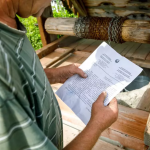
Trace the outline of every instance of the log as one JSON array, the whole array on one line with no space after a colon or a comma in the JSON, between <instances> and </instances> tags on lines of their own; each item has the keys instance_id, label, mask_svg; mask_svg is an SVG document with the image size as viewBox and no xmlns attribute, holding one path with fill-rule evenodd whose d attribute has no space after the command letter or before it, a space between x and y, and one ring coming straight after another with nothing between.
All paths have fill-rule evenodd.
<instances>
[{"instance_id":1,"label":"log","mask_svg":"<svg viewBox=\"0 0 150 150\"><path fill-rule=\"evenodd\" d=\"M127 20L123 23L122 28L122 37L124 41L129 41L143 43L150 43L150 21L138 20ZM74 29L74 25L77 18L49 18L46 20L45 27L46 31L51 34L59 34L75 36Z\"/></svg>"}]
</instances>

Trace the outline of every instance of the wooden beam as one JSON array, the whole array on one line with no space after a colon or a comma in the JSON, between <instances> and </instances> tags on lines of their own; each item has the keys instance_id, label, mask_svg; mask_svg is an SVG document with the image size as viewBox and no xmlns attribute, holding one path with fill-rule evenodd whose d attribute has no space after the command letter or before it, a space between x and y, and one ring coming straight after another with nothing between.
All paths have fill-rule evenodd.
<instances>
[{"instance_id":1,"label":"wooden beam","mask_svg":"<svg viewBox=\"0 0 150 150\"><path fill-rule=\"evenodd\" d=\"M44 29L45 18L44 20L42 17L38 17L37 19L38 23L38 25L40 32L42 43L43 46L45 46L50 42L47 34Z\"/></svg>"},{"instance_id":2,"label":"wooden beam","mask_svg":"<svg viewBox=\"0 0 150 150\"><path fill-rule=\"evenodd\" d=\"M124 41L130 41L142 43L150 43L150 21L138 20L127 20L123 23L122 28L122 37ZM46 20L45 27L45 28L48 33L59 34L75 36L74 29L74 25L77 18L49 18Z\"/></svg>"},{"instance_id":3,"label":"wooden beam","mask_svg":"<svg viewBox=\"0 0 150 150\"><path fill-rule=\"evenodd\" d=\"M120 0L122 1L114 0L83 0L84 4L86 7L99 6L103 4L106 5L113 5L117 7L121 7L132 6L149 6L150 8L150 2L149 4L150 0L146 0L144 1L140 0L142 1L132 0L128 1L130 0Z\"/></svg>"},{"instance_id":4,"label":"wooden beam","mask_svg":"<svg viewBox=\"0 0 150 150\"><path fill-rule=\"evenodd\" d=\"M42 15L42 16L37 18L39 30L40 30L40 33L43 46L45 46L51 42L55 41L57 38L57 36L56 35L52 35L51 33L51 35L47 33L44 27L45 22L48 17L52 17L53 16L52 11L52 10L51 6L48 6L44 11Z\"/></svg>"},{"instance_id":5,"label":"wooden beam","mask_svg":"<svg viewBox=\"0 0 150 150\"><path fill-rule=\"evenodd\" d=\"M89 8L87 9L88 13L90 16L105 17L112 17L119 16L126 17L131 15L132 18L136 20L140 20L138 19L141 18L145 16L150 17L150 10L145 11L141 10L128 10L125 8L119 9L118 7L110 10L111 9L106 8L108 9L105 9L102 7L98 8Z\"/></svg>"},{"instance_id":6,"label":"wooden beam","mask_svg":"<svg viewBox=\"0 0 150 150\"><path fill-rule=\"evenodd\" d=\"M87 16L87 11L86 13L85 9L83 9L78 0L71 0L72 3L81 16L85 16L83 17Z\"/></svg>"}]
</instances>

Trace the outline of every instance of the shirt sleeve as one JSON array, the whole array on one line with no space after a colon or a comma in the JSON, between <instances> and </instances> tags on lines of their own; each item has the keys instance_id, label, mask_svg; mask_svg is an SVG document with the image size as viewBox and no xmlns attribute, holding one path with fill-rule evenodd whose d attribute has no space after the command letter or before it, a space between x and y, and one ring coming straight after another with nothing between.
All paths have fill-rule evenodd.
<instances>
[{"instance_id":1,"label":"shirt sleeve","mask_svg":"<svg viewBox=\"0 0 150 150\"><path fill-rule=\"evenodd\" d=\"M9 98L11 99L4 100L0 93L0 149L3 150L29 150L33 149L40 150L57 150L57 149L54 145L45 135L40 129L35 122L31 120L24 110L19 104L15 98L15 97Z\"/></svg>"}]
</instances>

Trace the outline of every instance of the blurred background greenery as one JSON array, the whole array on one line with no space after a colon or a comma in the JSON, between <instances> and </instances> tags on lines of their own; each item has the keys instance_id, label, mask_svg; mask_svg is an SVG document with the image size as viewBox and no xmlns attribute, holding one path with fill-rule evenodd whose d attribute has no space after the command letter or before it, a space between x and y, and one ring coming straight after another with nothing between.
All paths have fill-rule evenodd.
<instances>
[{"instance_id":1,"label":"blurred background greenery","mask_svg":"<svg viewBox=\"0 0 150 150\"><path fill-rule=\"evenodd\" d=\"M18 17L22 24L26 27L27 31L27 36L29 39L34 49L37 50L41 48L42 47L42 43L40 34L38 26L36 26L37 22L37 18L36 18L32 16L31 16L28 18L22 18L18 16ZM61 1L57 0L55 1L57 2L53 2L52 6L53 14L54 17L62 17L67 18L72 17L76 18L78 16L76 16L72 13L65 9L65 7L63 7ZM63 35L57 35L58 39L59 38Z\"/></svg>"}]
</instances>

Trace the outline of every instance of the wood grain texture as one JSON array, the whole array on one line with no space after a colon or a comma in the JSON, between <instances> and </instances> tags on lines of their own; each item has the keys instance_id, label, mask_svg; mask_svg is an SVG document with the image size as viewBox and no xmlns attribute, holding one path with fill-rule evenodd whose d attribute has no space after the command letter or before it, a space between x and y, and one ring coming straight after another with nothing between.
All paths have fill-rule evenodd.
<instances>
[{"instance_id":1,"label":"wood grain texture","mask_svg":"<svg viewBox=\"0 0 150 150\"><path fill-rule=\"evenodd\" d=\"M123 23L122 30L122 37L124 41L131 41L141 43L150 43L150 21L146 21L142 20L144 21L132 20L127 20Z\"/></svg>"},{"instance_id":2,"label":"wood grain texture","mask_svg":"<svg viewBox=\"0 0 150 150\"><path fill-rule=\"evenodd\" d=\"M64 36L59 39L49 44L48 44L40 49L36 51L36 53L40 59L45 56L49 54L59 47L65 47L74 42L79 39L75 37L73 37Z\"/></svg>"},{"instance_id":3,"label":"wood grain texture","mask_svg":"<svg viewBox=\"0 0 150 150\"><path fill-rule=\"evenodd\" d=\"M122 37L124 41L129 41L143 43L150 43L150 21L138 20L127 20L123 23L122 28ZM75 22L77 18L49 18L46 20L45 27L45 28L48 33L59 34L75 36L74 30L73 30Z\"/></svg>"},{"instance_id":4,"label":"wood grain texture","mask_svg":"<svg viewBox=\"0 0 150 150\"><path fill-rule=\"evenodd\" d=\"M72 48L66 47L65 50L67 50L58 57L54 58L50 61L46 63L43 67L44 69L49 67L56 63L58 61L62 59L69 54L74 52L75 50Z\"/></svg>"},{"instance_id":5,"label":"wood grain texture","mask_svg":"<svg viewBox=\"0 0 150 150\"><path fill-rule=\"evenodd\" d=\"M122 1L114 0L104 0L106 1L102 0L83 0L85 6L90 7L95 6L99 6L104 3L109 3L107 4L113 5L117 7L133 6L150 6L149 0L148 1L144 1L130 0L131 1L127 0L120 0Z\"/></svg>"},{"instance_id":6,"label":"wood grain texture","mask_svg":"<svg viewBox=\"0 0 150 150\"><path fill-rule=\"evenodd\" d=\"M129 58L133 58L132 57L135 52L141 45L141 43L134 43L133 47L129 50L127 54L125 54L125 57ZM126 43L127 43L127 42L126 41Z\"/></svg>"},{"instance_id":7,"label":"wood grain texture","mask_svg":"<svg viewBox=\"0 0 150 150\"><path fill-rule=\"evenodd\" d=\"M115 130L110 127L103 132L101 136L111 139L115 141L117 141L126 148L131 148L137 150L141 150L145 149L144 141L136 138L134 138L126 133L125 135L123 132L119 132L118 129L115 129ZM59 105L61 109L63 120L65 120L77 126L78 129L82 130L85 126L79 118L74 114L72 110L57 97L59 104ZM133 114L134 118L135 117L134 115L138 116L138 113L142 113L137 111L139 110L133 109L133 112L130 107L131 111L129 111L129 113ZM121 126L125 127L124 124L126 122L131 121L131 117L130 120L126 115L125 119L122 115L122 117L125 121L123 124L123 121ZM126 111L119 106L121 111L126 114L128 110L126 110ZM142 115L138 117L142 117L146 118ZM136 130L135 127L134 129L130 129L132 130ZM148 117L148 112L146 116ZM130 126L130 124L126 125L129 126ZM133 119L132 121L134 122ZM146 121L145 124L146 126ZM143 135L144 137L144 132ZM119 115L121 115L120 113ZM53 85L52 86L53 88ZM118 120L117 121L118 123ZM139 121L140 123L140 120Z\"/></svg>"},{"instance_id":8,"label":"wood grain texture","mask_svg":"<svg viewBox=\"0 0 150 150\"><path fill-rule=\"evenodd\" d=\"M146 58L146 60L150 60L150 53L149 53Z\"/></svg>"},{"instance_id":9,"label":"wood grain texture","mask_svg":"<svg viewBox=\"0 0 150 150\"><path fill-rule=\"evenodd\" d=\"M145 16L150 17L150 13L149 12L150 10L145 11L143 10L134 10L134 7L133 10L129 10L125 8L119 9L121 8L115 7L117 8L113 7L115 8L106 7L108 8L99 7L97 8L88 8L87 10L90 16L105 17L111 17L118 16L127 17L131 15L134 15L136 20L137 19L139 19L135 17L139 15L138 14L142 16Z\"/></svg>"},{"instance_id":10,"label":"wood grain texture","mask_svg":"<svg viewBox=\"0 0 150 150\"><path fill-rule=\"evenodd\" d=\"M48 33L54 32L56 31L57 33L55 34L59 34L59 32L66 32L66 34L71 33L68 35L74 35L73 28L74 28L75 20L76 22L77 18L53 18L51 17L47 19L45 23L45 29L46 29ZM64 33L63 35L65 35Z\"/></svg>"},{"instance_id":11,"label":"wood grain texture","mask_svg":"<svg viewBox=\"0 0 150 150\"><path fill-rule=\"evenodd\" d=\"M132 56L132 58L134 58L142 60L146 60L146 58L150 52L150 44L141 44L139 48L137 48L137 49Z\"/></svg>"},{"instance_id":12,"label":"wood grain texture","mask_svg":"<svg viewBox=\"0 0 150 150\"><path fill-rule=\"evenodd\" d=\"M43 46L45 46L51 42L55 41L56 39L57 41L57 36L52 34L48 34L45 30L44 26L45 22L48 17L52 17L53 15L52 11L52 7L50 6L48 6L44 11L42 15L40 15L42 16L37 18L39 30L40 30L40 33Z\"/></svg>"}]
</instances>

